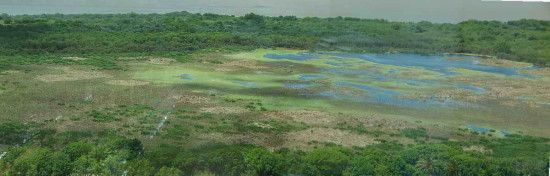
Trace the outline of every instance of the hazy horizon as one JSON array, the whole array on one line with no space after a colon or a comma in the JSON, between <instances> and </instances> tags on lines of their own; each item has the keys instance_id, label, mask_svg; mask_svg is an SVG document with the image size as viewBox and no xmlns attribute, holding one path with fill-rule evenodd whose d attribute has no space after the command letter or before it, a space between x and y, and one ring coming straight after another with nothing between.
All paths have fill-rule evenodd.
<instances>
[{"instance_id":1,"label":"hazy horizon","mask_svg":"<svg viewBox=\"0 0 550 176\"><path fill-rule=\"evenodd\" d=\"M505 21L523 19L533 19L550 20L550 2L506 2L471 0L395 0L391 2L380 0L253 0L170 0L50 0L0 0L0 13L6 13L12 15L31 14L29 15L58 13L67 14L96 13L102 14L109 13L127 13L131 12L142 13L165 13L179 11L186 11L194 13L213 13L231 15L242 15L248 13L255 13L268 16L293 15L300 17L312 16L321 17L329 17L342 16L349 17L385 19L392 21L426 21L455 23L469 19Z\"/></svg>"}]
</instances>

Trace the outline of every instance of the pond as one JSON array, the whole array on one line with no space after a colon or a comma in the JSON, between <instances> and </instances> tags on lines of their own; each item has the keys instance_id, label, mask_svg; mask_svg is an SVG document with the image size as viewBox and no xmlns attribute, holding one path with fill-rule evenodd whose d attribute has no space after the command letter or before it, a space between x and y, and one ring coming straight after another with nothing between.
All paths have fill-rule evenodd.
<instances>
[{"instance_id":1,"label":"pond","mask_svg":"<svg viewBox=\"0 0 550 176\"><path fill-rule=\"evenodd\" d=\"M487 89L462 82L448 81L453 77L464 74L454 69L460 69L521 78L534 78L529 75L522 74L518 71L533 69L529 68L518 69L514 68L480 65L478 60L483 58L474 56L448 55L389 54L347 53L315 53L304 52L295 54L265 54L264 59L289 60L319 66L316 73L299 75L298 81L314 81L320 79L330 82L335 90L321 91L316 94L308 94L308 96L316 96L343 99L359 102L368 102L417 107L422 106L431 106L436 105L450 107L468 107L475 106L474 104L454 99L449 96L442 97L433 95L438 91L457 89L464 89L478 95L487 93ZM304 88L315 87L315 84L283 84L284 87ZM419 97L410 95L412 91L426 95ZM316 59L323 60L323 62L315 62ZM448 57L459 59L444 59ZM422 77L422 73L429 76Z\"/></svg>"}]
</instances>

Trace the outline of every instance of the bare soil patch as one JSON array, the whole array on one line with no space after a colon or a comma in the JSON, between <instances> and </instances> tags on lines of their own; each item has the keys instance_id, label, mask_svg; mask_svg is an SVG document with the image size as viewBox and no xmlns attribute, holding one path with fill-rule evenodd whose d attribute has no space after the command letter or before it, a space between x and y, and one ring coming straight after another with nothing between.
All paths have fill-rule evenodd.
<instances>
[{"instance_id":1,"label":"bare soil patch","mask_svg":"<svg viewBox=\"0 0 550 176\"><path fill-rule=\"evenodd\" d=\"M150 84L150 82L143 81L131 80L110 80L106 82L107 84L121 86L141 86Z\"/></svg>"},{"instance_id":2,"label":"bare soil patch","mask_svg":"<svg viewBox=\"0 0 550 176\"><path fill-rule=\"evenodd\" d=\"M98 71L90 71L76 70L69 67L52 67L50 68L55 69L63 71L65 73L59 74L50 74L40 75L36 77L36 79L45 82L71 81L84 80L91 79L106 78L110 78L114 77L106 73Z\"/></svg>"}]
</instances>

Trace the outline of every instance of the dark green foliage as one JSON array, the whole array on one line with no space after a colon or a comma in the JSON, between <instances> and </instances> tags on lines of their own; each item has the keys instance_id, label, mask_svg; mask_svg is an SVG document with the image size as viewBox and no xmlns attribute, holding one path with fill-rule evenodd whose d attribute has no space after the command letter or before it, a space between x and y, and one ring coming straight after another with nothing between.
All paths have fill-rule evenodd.
<instances>
[{"instance_id":1,"label":"dark green foliage","mask_svg":"<svg viewBox=\"0 0 550 176\"><path fill-rule=\"evenodd\" d=\"M280 17L270 17L253 14L248 14L242 17L208 14L192 14L185 11L165 14L133 14L101 15L97 14L73 15L7 16L0 28L0 63L8 67L12 64L79 64L94 65L101 69L123 69L114 63L117 54L132 53L139 55L159 54L185 62L194 60L187 55L194 52L233 51L263 47L276 47L306 49L337 50L341 48L349 48L353 51L382 52L390 51L416 53L455 53L460 52L495 55L505 59L524 61L542 65L549 63L548 46L549 35L547 31L550 22L539 20L522 20L505 22L469 20L458 24L440 24L424 21L416 23L390 22L385 20L348 18L297 18L292 16ZM87 53L102 54L101 58L90 56L88 60L80 61L63 60L59 56L84 56Z\"/></svg>"},{"instance_id":2,"label":"dark green foliage","mask_svg":"<svg viewBox=\"0 0 550 176\"><path fill-rule=\"evenodd\" d=\"M67 157L60 153L54 152L48 149L43 148L41 149L29 151L22 155L16 160L14 162L12 167L8 173L10 175L67 175L71 172L71 168L70 163Z\"/></svg>"},{"instance_id":3,"label":"dark green foliage","mask_svg":"<svg viewBox=\"0 0 550 176\"><path fill-rule=\"evenodd\" d=\"M271 175L283 175L288 172L286 167L285 169L285 163L284 159L282 155L277 153L273 153L262 148L256 148L252 149L245 154L245 161L248 167L252 169L256 175L264 176Z\"/></svg>"},{"instance_id":4,"label":"dark green foliage","mask_svg":"<svg viewBox=\"0 0 550 176\"><path fill-rule=\"evenodd\" d=\"M122 175L127 171L127 175L194 175L206 172L219 175L287 175L291 174L310 175L468 175L548 175L547 167L550 150L548 139L531 137L515 136L500 139L481 141L476 143L460 142L448 142L444 144L430 144L408 147L390 142L363 148L330 147L314 149L310 151L291 150L283 148L273 152L260 147L248 145L228 145L208 144L197 148L191 149L162 144L144 152L140 141L136 139L127 139L113 136L92 142L77 142L66 145L58 151L46 148L36 147L17 147L6 149L6 153L0 161L0 174L17 175L93 175ZM495 151L491 154L471 151L463 151L462 146L483 145ZM502 153L503 148L507 150L522 148L534 148L534 151ZM507 146L495 146L504 144Z\"/></svg>"},{"instance_id":5,"label":"dark green foliage","mask_svg":"<svg viewBox=\"0 0 550 176\"><path fill-rule=\"evenodd\" d=\"M13 122L8 122L0 124L0 143L7 144L11 144L21 142L25 136L26 133L29 128L29 125Z\"/></svg>"},{"instance_id":6,"label":"dark green foliage","mask_svg":"<svg viewBox=\"0 0 550 176\"><path fill-rule=\"evenodd\" d=\"M83 142L76 142L68 145L62 150L63 153L67 155L70 161L74 161L78 158L84 155L87 155L92 150L93 146L92 144Z\"/></svg>"},{"instance_id":7,"label":"dark green foliage","mask_svg":"<svg viewBox=\"0 0 550 176\"><path fill-rule=\"evenodd\" d=\"M342 175L344 170L347 166L352 154L352 151L346 148L322 148L318 149L315 149L309 153L305 157L304 155L305 168L304 170L307 175Z\"/></svg>"},{"instance_id":8,"label":"dark green foliage","mask_svg":"<svg viewBox=\"0 0 550 176\"><path fill-rule=\"evenodd\" d=\"M421 138L428 139L429 137L427 133L427 129L423 128L418 128L414 129L412 128L407 128L402 130L401 131L401 132L404 136L409 138L416 139Z\"/></svg>"},{"instance_id":9,"label":"dark green foliage","mask_svg":"<svg viewBox=\"0 0 550 176\"><path fill-rule=\"evenodd\" d=\"M166 130L166 133L162 136L163 138L178 139L182 139L186 137L190 136L189 131L189 129L183 126L179 125L176 125L172 127L168 127Z\"/></svg>"},{"instance_id":10,"label":"dark green foliage","mask_svg":"<svg viewBox=\"0 0 550 176\"><path fill-rule=\"evenodd\" d=\"M118 121L121 119L116 117L115 118L114 114L110 113L105 113L100 111L94 110L92 110L92 111L88 113L91 118L92 116L92 120L96 122L107 122Z\"/></svg>"}]
</instances>

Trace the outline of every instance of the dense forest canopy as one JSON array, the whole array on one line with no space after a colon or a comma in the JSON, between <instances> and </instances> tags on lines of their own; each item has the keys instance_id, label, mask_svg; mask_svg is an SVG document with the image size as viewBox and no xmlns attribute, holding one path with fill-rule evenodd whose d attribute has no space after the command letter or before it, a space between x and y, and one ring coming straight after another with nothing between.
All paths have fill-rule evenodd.
<instances>
[{"instance_id":1,"label":"dense forest canopy","mask_svg":"<svg viewBox=\"0 0 550 176\"><path fill-rule=\"evenodd\" d=\"M0 165L0 173L11 175L151 175L162 176L195 175L327 175L472 175L546 175L549 154L548 139L512 135L502 139L484 140L468 142L445 142L440 144L406 145L388 142L363 148L347 148L328 143L324 147L314 149L310 151L292 150L286 148L270 151L264 148L250 145L235 145L211 144L195 149L187 149L168 144L161 144L155 148L145 150L139 140L120 137L107 133L100 133L102 139L90 140L93 134L75 133L67 133L54 136L47 135L48 131L38 130L32 144L7 149L1 156ZM492 152L464 151L463 147L471 145L483 145L491 148ZM17 132L9 133L3 132L4 135L13 135ZM0 124L3 127L9 124Z\"/></svg>"},{"instance_id":2,"label":"dense forest canopy","mask_svg":"<svg viewBox=\"0 0 550 176\"><path fill-rule=\"evenodd\" d=\"M471 53L496 56L500 58L534 63L538 65L550 65L550 21L536 20L523 20L506 22L469 20L456 24L445 23L441 24L424 21L416 23L408 22L391 22L381 19L362 19L345 17L323 18L312 17L300 18L292 16L269 17L253 14L248 14L242 17L211 14L194 14L186 12L175 12L166 14L115 14L109 15L101 14L65 15L61 14L41 15L27 15L11 16L6 14L0 15L0 54L4 56L67 53L77 54L94 53L114 53L166 51L189 52L204 49L213 49L275 47L316 50L337 50L363 52L401 52L427 54L448 53Z\"/></svg>"}]
</instances>

